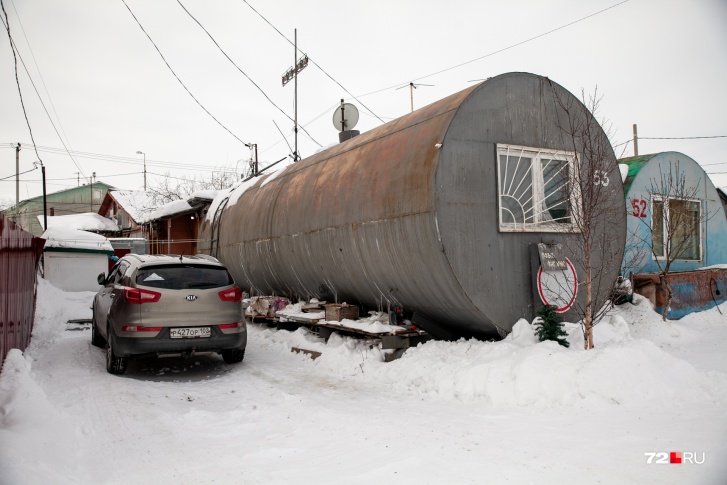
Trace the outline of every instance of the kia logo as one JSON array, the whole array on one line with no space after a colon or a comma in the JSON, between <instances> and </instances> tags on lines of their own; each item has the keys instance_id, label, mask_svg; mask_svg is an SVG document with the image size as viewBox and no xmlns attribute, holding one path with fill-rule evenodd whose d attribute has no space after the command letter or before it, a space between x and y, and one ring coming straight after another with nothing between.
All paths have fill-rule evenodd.
<instances>
[{"instance_id":1,"label":"kia logo","mask_svg":"<svg viewBox=\"0 0 727 485\"><path fill-rule=\"evenodd\" d=\"M188 295L185 297L187 301L193 301L197 300L198 297L195 295Z\"/></svg>"}]
</instances>

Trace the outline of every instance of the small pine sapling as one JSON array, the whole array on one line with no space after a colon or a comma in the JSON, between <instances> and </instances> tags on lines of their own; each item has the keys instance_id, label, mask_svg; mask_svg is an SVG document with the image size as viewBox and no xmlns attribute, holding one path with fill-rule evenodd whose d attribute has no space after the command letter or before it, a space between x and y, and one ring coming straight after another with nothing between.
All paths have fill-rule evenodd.
<instances>
[{"instance_id":1,"label":"small pine sapling","mask_svg":"<svg viewBox=\"0 0 727 485\"><path fill-rule=\"evenodd\" d=\"M562 319L556 312L556 307L552 305L544 305L538 312L539 317L534 320L533 324L536 329L535 334L539 337L540 341L551 340L558 342L561 346L569 347L569 342L564 339L567 334L563 329Z\"/></svg>"}]
</instances>

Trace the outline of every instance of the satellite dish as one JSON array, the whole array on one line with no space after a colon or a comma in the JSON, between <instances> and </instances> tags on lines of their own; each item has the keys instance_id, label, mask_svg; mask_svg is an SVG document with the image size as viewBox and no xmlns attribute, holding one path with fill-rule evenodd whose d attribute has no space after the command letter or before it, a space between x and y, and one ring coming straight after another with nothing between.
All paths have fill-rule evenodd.
<instances>
[{"instance_id":1,"label":"satellite dish","mask_svg":"<svg viewBox=\"0 0 727 485\"><path fill-rule=\"evenodd\" d=\"M359 119L359 112L355 105L348 103L343 103L333 112L333 124L336 129L342 132L352 130L356 125Z\"/></svg>"}]
</instances>

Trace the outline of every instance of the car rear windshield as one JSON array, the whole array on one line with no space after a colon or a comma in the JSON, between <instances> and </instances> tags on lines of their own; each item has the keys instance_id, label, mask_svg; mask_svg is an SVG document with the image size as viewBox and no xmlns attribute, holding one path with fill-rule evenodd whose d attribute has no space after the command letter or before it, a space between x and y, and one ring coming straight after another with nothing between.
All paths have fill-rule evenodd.
<instances>
[{"instance_id":1,"label":"car rear windshield","mask_svg":"<svg viewBox=\"0 0 727 485\"><path fill-rule=\"evenodd\" d=\"M205 289L228 286L234 283L233 279L225 268L212 266L178 265L165 265L161 266L150 266L141 268L137 271L136 280L136 285L167 289Z\"/></svg>"}]
</instances>

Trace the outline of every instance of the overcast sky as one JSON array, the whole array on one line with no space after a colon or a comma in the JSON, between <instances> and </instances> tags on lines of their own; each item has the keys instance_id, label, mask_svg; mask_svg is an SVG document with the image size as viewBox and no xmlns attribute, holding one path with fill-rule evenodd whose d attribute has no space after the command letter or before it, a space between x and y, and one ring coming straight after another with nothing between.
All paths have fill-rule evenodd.
<instances>
[{"instance_id":1,"label":"overcast sky","mask_svg":"<svg viewBox=\"0 0 727 485\"><path fill-rule=\"evenodd\" d=\"M474 81L512 71L525 71L547 76L575 94L598 92L602 97L600 113L618 156L632 156L632 123L644 138L727 136L727 0L570 0L496 1L370 0L364 3L327 0L125 0L127 4L198 104L175 78L122 0L3 0L13 38L31 78L19 62L19 82L32 133L46 168L49 193L85 183L94 171L97 179L125 190L143 187L143 157L135 152L145 152L149 186L165 175L209 178L210 171L243 171L251 152L243 143L257 143L261 167L292 153L277 126L293 146L293 83L281 87L281 75L294 64L293 37L296 27L299 48L312 60L298 78L298 120L308 133L299 132L299 150L303 158L338 140L331 116L341 99L359 106L359 131L367 131L410 111L409 81L421 84L414 92L415 109L471 86ZM0 45L0 201L15 201L15 144L21 142L20 172L30 170L37 159L21 106L8 37L4 35ZM679 150L702 164L717 186L727 187L727 137L695 140L639 140L639 153ZM41 195L40 169L21 175L20 199ZM231 63L181 5L191 13L236 64Z\"/></svg>"}]
</instances>

